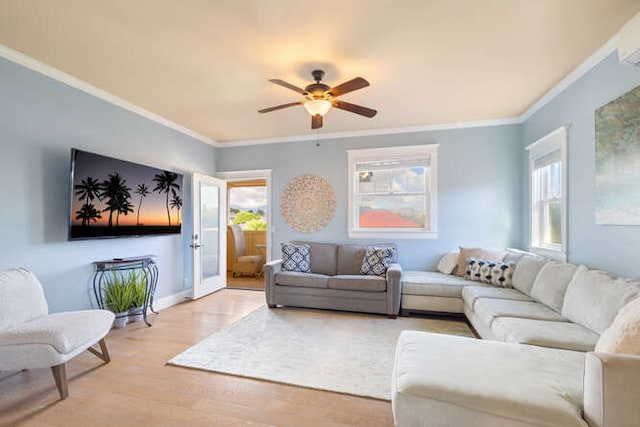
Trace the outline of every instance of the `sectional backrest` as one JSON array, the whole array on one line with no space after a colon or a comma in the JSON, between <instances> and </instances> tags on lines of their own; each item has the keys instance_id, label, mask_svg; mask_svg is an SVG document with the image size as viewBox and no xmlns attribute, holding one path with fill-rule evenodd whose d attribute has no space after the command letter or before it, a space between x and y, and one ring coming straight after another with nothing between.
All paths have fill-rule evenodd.
<instances>
[{"instance_id":1,"label":"sectional backrest","mask_svg":"<svg viewBox=\"0 0 640 427\"><path fill-rule=\"evenodd\" d=\"M531 296L533 285L538 274L542 268L549 260L536 255L524 255L518 259L514 271L512 278L512 286L526 295Z\"/></svg>"},{"instance_id":2,"label":"sectional backrest","mask_svg":"<svg viewBox=\"0 0 640 427\"><path fill-rule=\"evenodd\" d=\"M580 324L600 334L611 325L615 317L620 309L640 294L640 283L636 281L615 277L606 272L599 270L593 270L581 265L577 270L567 289L562 308L561 314L573 322Z\"/></svg>"},{"instance_id":3,"label":"sectional backrest","mask_svg":"<svg viewBox=\"0 0 640 427\"><path fill-rule=\"evenodd\" d=\"M8 270L0 271L0 331L11 328L17 325L41 316L48 314L48 307L41 284L35 276L29 271L25 269L12 269Z\"/></svg>"}]
</instances>

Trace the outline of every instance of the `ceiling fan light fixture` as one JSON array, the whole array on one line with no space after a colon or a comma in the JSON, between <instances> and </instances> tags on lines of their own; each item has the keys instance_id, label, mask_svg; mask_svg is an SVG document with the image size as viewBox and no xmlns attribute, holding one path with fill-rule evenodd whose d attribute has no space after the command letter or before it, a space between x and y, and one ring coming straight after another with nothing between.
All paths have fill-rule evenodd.
<instances>
[{"instance_id":1,"label":"ceiling fan light fixture","mask_svg":"<svg viewBox=\"0 0 640 427\"><path fill-rule=\"evenodd\" d=\"M305 101L303 105L310 115L315 116L317 115L324 116L328 111L331 108L332 104L330 101L322 99L316 99L314 100L309 100Z\"/></svg>"}]
</instances>

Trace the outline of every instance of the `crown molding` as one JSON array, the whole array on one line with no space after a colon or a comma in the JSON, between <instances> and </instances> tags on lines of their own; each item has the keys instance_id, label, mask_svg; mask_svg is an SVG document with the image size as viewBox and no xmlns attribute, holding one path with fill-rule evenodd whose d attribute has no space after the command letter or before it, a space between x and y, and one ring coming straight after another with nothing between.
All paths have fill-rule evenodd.
<instances>
[{"instance_id":1,"label":"crown molding","mask_svg":"<svg viewBox=\"0 0 640 427\"><path fill-rule=\"evenodd\" d=\"M504 125L517 124L521 123L520 118L508 118L502 119L475 121L456 123L391 128L387 128L320 134L309 134L281 137L233 141L218 143L218 146L222 148L266 144L306 141L322 141L334 139L359 137L366 136L376 136L392 134L412 133L416 133L428 131L434 131L480 127L499 126Z\"/></svg>"},{"instance_id":2,"label":"crown molding","mask_svg":"<svg viewBox=\"0 0 640 427\"><path fill-rule=\"evenodd\" d=\"M167 119L157 114L144 109L110 93L64 72L21 53L1 44L0 45L0 57L18 64L31 70L46 76L117 106L169 128L207 144L215 146L220 146L217 142L194 131Z\"/></svg>"},{"instance_id":3,"label":"crown molding","mask_svg":"<svg viewBox=\"0 0 640 427\"><path fill-rule=\"evenodd\" d=\"M529 108L529 109L519 116L520 122L525 122L550 102L561 93L578 80L603 60L617 49L618 36L617 34L610 39L601 47L573 70L567 76L561 80Z\"/></svg>"}]
</instances>

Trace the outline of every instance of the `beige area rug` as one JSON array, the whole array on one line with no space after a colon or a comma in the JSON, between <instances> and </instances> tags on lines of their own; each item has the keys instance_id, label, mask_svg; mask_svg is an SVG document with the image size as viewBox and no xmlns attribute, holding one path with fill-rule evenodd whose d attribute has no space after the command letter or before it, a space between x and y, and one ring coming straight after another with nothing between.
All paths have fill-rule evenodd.
<instances>
[{"instance_id":1,"label":"beige area rug","mask_svg":"<svg viewBox=\"0 0 640 427\"><path fill-rule=\"evenodd\" d=\"M168 362L174 365L277 382L305 387L386 400L390 400L391 378L397 340L402 330L415 330L468 336L472 336L469 327L461 321L439 319L409 318L390 319L380 316L287 308L269 309L265 306L255 310L223 330L210 336Z\"/></svg>"}]
</instances>

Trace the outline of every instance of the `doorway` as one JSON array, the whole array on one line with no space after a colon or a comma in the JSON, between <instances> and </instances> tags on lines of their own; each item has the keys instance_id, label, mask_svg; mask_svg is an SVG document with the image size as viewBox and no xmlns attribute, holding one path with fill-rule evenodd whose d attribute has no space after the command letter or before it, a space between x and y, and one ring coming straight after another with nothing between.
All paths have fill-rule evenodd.
<instances>
[{"instance_id":1,"label":"doorway","mask_svg":"<svg viewBox=\"0 0 640 427\"><path fill-rule=\"evenodd\" d=\"M243 171L241 172L226 172L216 175L227 180L227 225L243 229L238 237L243 240L240 247L244 247L244 255L259 257L260 262L255 270L249 271L236 265L236 245L231 232L227 233L227 288L264 290L264 278L262 272L262 265L270 259L271 228L271 194L270 189L271 171Z\"/></svg>"},{"instance_id":2,"label":"doorway","mask_svg":"<svg viewBox=\"0 0 640 427\"><path fill-rule=\"evenodd\" d=\"M226 214L227 210L226 189L226 184L223 180L195 173L192 176L192 218L194 229L191 237L192 261L193 281L192 298L196 299L209 294L224 287L226 279L225 271L226 261L226 232Z\"/></svg>"}]
</instances>

